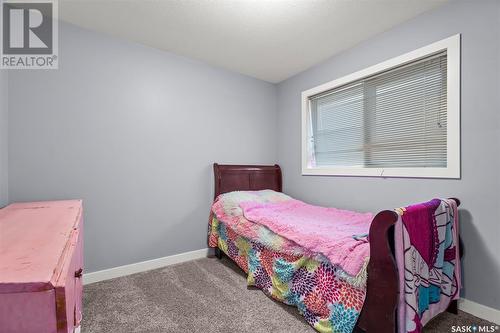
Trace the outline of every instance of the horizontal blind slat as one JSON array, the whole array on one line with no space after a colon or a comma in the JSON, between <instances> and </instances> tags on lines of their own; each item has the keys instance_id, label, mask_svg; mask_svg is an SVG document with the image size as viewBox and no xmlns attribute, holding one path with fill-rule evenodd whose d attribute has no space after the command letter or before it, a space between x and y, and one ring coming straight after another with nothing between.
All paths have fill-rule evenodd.
<instances>
[{"instance_id":1,"label":"horizontal blind slat","mask_svg":"<svg viewBox=\"0 0 500 333\"><path fill-rule=\"evenodd\" d=\"M446 167L447 143L447 95L446 69L447 59L445 52L351 83L314 96L310 98L312 129L313 154L316 166L413 167Z\"/></svg>"}]
</instances>

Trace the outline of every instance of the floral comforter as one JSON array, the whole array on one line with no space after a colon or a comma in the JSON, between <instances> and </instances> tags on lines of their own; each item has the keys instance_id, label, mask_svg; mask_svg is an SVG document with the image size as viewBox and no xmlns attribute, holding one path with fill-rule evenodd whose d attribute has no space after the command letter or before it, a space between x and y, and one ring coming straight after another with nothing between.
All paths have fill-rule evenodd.
<instances>
[{"instance_id":1,"label":"floral comforter","mask_svg":"<svg viewBox=\"0 0 500 333\"><path fill-rule=\"evenodd\" d=\"M320 332L352 332L362 309L366 291L366 263L356 276L349 275L338 266L333 266L324 255L311 253L295 243L274 233L265 227L245 219L239 203L247 201L274 202L293 200L289 196L273 191L256 191L254 192L233 192L221 195L212 207L213 216L210 220L209 231L209 247L218 247L242 269L246 272L248 285L255 286L274 299L297 307L308 323Z\"/></svg>"}]
</instances>

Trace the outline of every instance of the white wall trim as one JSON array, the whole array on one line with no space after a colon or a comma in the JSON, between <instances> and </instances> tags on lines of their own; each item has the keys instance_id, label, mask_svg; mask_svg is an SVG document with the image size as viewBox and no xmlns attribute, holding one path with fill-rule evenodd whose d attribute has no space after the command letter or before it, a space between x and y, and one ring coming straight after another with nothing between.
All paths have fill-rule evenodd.
<instances>
[{"instance_id":1,"label":"white wall trim","mask_svg":"<svg viewBox=\"0 0 500 333\"><path fill-rule=\"evenodd\" d=\"M126 265L89 273L83 275L83 283L84 285L92 283L115 278L146 271L171 265L184 262L207 257L210 251L207 247L203 249L197 250L169 256Z\"/></svg>"},{"instance_id":2,"label":"white wall trim","mask_svg":"<svg viewBox=\"0 0 500 333\"><path fill-rule=\"evenodd\" d=\"M396 57L312 88L302 92L301 129L302 175L364 176L378 177L443 178L459 179L461 175L460 162L460 120L461 48L461 40L460 33ZM440 168L423 167L409 168L403 167L375 168L348 166L341 167L329 166L318 167L311 164L311 143L312 137L310 97L347 84L423 58L443 51L447 51L447 166Z\"/></svg>"},{"instance_id":3,"label":"white wall trim","mask_svg":"<svg viewBox=\"0 0 500 333\"><path fill-rule=\"evenodd\" d=\"M461 298L458 303L458 308L463 311L485 320L487 320L496 324L500 325L500 310L495 309L463 298Z\"/></svg>"}]
</instances>

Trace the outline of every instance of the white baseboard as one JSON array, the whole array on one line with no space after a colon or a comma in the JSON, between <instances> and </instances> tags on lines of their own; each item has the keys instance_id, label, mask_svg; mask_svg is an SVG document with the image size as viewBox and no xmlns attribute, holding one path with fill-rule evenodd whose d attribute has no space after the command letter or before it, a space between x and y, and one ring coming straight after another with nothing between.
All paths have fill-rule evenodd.
<instances>
[{"instance_id":1,"label":"white baseboard","mask_svg":"<svg viewBox=\"0 0 500 333\"><path fill-rule=\"evenodd\" d=\"M485 320L487 320L493 323L500 325L500 310L495 309L463 298L461 298L458 303L458 308L463 311Z\"/></svg>"},{"instance_id":2,"label":"white baseboard","mask_svg":"<svg viewBox=\"0 0 500 333\"><path fill-rule=\"evenodd\" d=\"M104 270L88 273L83 275L83 283L84 285L92 283L115 278L141 272L163 267L192 260L203 258L208 256L210 250L207 248L183 253L151 260L136 263L112 268Z\"/></svg>"}]
</instances>

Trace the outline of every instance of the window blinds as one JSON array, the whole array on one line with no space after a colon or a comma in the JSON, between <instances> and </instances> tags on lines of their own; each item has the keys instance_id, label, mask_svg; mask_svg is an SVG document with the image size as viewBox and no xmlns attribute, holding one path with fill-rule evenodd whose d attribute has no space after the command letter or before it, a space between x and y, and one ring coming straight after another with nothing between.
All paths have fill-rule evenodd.
<instances>
[{"instance_id":1,"label":"window blinds","mask_svg":"<svg viewBox=\"0 0 500 333\"><path fill-rule=\"evenodd\" d=\"M309 98L311 131L312 165L320 167L339 167L343 166L373 168L408 167L447 167L447 56L444 52L356 81Z\"/></svg>"}]
</instances>

